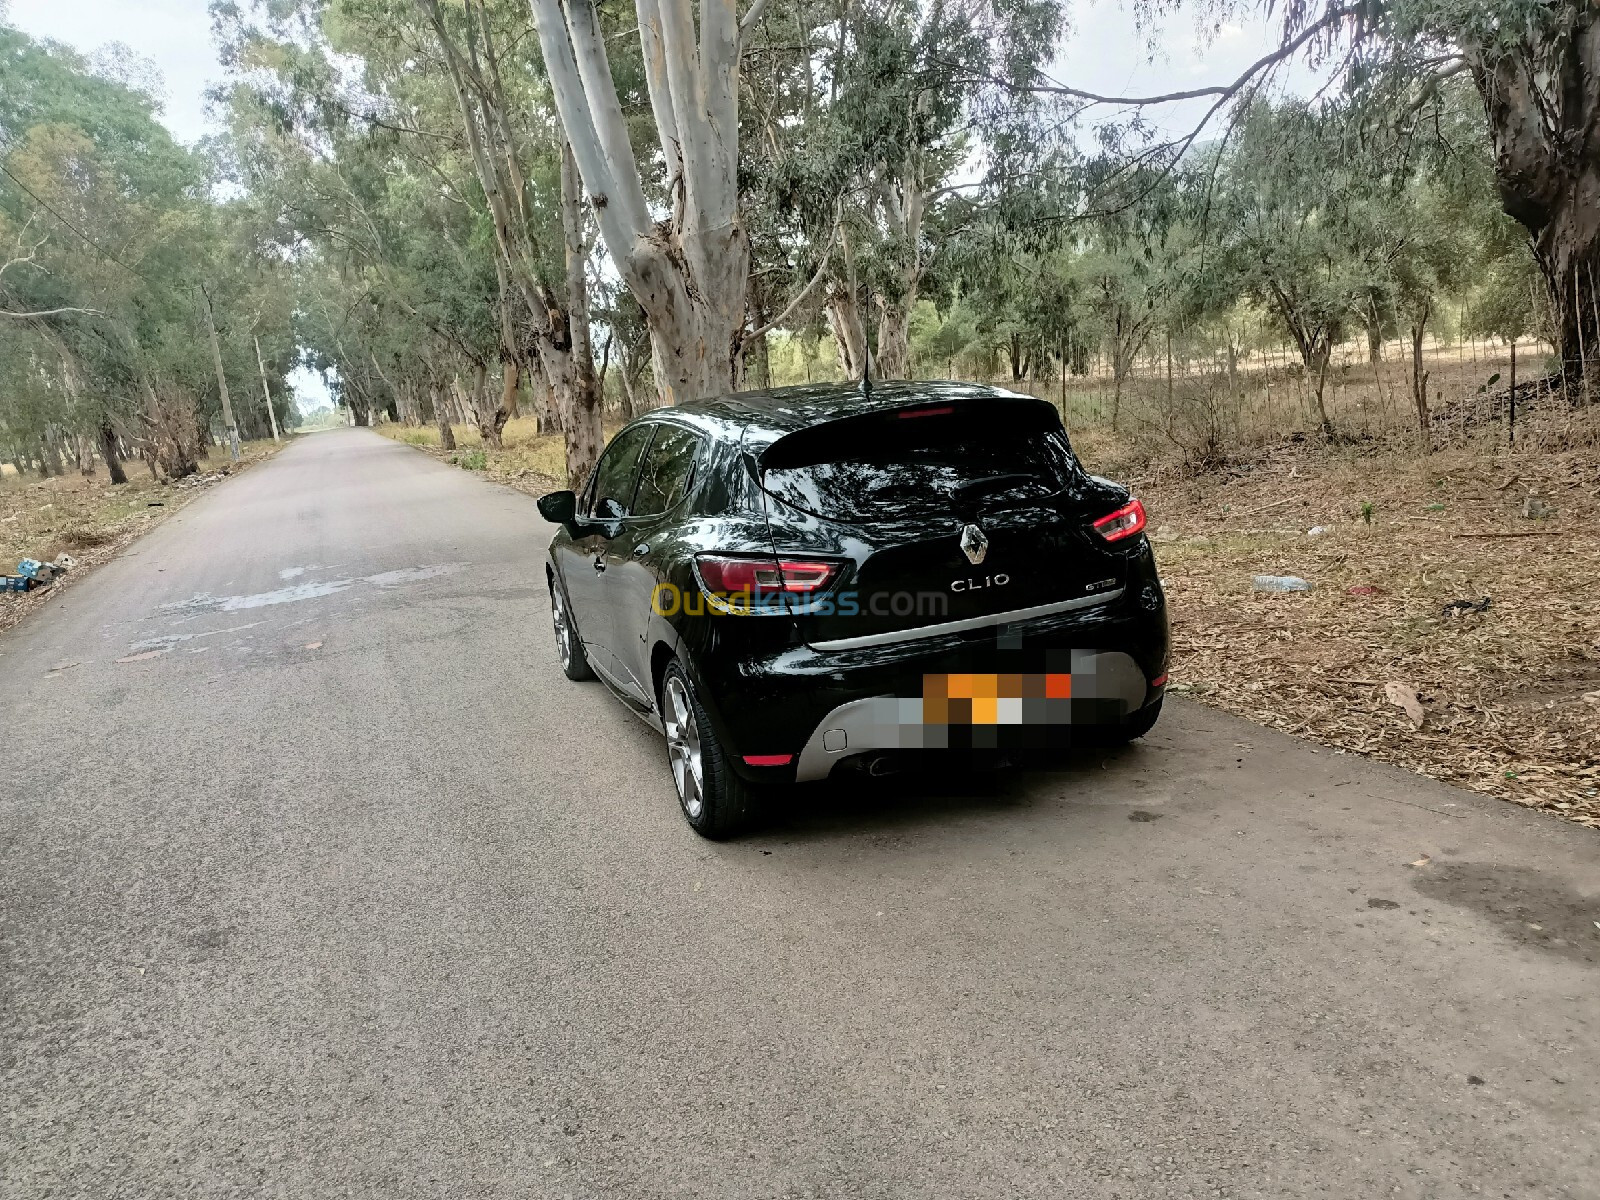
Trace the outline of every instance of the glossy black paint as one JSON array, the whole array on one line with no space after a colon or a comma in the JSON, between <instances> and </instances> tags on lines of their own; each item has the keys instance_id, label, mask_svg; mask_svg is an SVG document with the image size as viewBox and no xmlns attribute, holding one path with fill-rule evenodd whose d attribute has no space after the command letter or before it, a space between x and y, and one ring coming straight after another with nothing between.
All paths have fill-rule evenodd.
<instances>
[{"instance_id":1,"label":"glossy black paint","mask_svg":"<svg viewBox=\"0 0 1600 1200\"><path fill-rule=\"evenodd\" d=\"M550 545L549 585L564 589L591 664L610 690L635 713L658 727L659 687L665 664L675 657L683 662L740 774L775 781L793 777L794 768L746 768L743 755L798 754L823 717L840 704L873 695L919 696L927 673L1005 671L1056 648L1126 651L1151 680L1165 675L1168 655L1167 612L1151 548L1142 534L1108 546L1090 524L1129 501L1128 490L1078 468L1054 409L1042 401L976 385L941 383L878 384L865 397L857 386L831 385L735 395L649 413L617 434L606 455L626 438L689 431L698 438L692 475L677 502L664 512L635 516L625 498L595 495L606 458L581 494L555 493L540 499L541 514L563 526ZM1058 438L1065 463L1059 485L1006 499L977 498L978 518L992 542L984 565L971 566L960 552L960 530L973 515L887 511L857 523L833 520L782 502L759 484L765 455L780 463L808 438L848 447L852 431L928 405L987 420L1001 412L1039 425L1038 437ZM1121 598L1094 607L1007 625L856 649L820 650L812 644L896 628L894 615L718 614L698 605L662 614L651 603L657 588L668 584L681 598L701 597L693 556L710 551L838 560L844 572L833 590L941 592L950 606L948 614L900 619L901 629L1121 588ZM992 579L997 573L1011 576L1008 583L951 591L951 585Z\"/></svg>"}]
</instances>

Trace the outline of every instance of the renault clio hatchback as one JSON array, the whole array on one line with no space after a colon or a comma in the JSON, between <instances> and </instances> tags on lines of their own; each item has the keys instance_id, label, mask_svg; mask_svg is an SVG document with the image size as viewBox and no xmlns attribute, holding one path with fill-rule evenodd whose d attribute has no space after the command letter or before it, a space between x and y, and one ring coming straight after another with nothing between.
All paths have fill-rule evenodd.
<instances>
[{"instance_id":1,"label":"renault clio hatchback","mask_svg":"<svg viewBox=\"0 0 1600 1200\"><path fill-rule=\"evenodd\" d=\"M550 546L547 574L558 653L568 679L598 678L628 708L662 733L685 818L704 837L726 837L744 825L764 785L824 779L845 763L878 772L906 755L1057 747L1083 736L1128 740L1148 733L1160 713L1170 654L1166 605L1138 498L1080 467L1055 408L1041 400L989 387L951 383L811 386L732 395L648 413L613 438L582 493L554 492L539 500L541 515L560 527Z\"/></svg>"}]
</instances>

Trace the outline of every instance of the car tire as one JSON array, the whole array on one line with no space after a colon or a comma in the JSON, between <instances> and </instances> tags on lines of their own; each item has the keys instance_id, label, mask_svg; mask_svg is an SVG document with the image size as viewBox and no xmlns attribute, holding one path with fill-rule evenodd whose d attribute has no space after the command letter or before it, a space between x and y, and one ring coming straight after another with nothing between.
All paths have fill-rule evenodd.
<instances>
[{"instance_id":1,"label":"car tire","mask_svg":"<svg viewBox=\"0 0 1600 1200\"><path fill-rule=\"evenodd\" d=\"M567 678L574 681L593 680L595 676L589 662L570 607L560 582L552 576L550 583L553 628L557 645L558 659Z\"/></svg>"},{"instance_id":2,"label":"car tire","mask_svg":"<svg viewBox=\"0 0 1600 1200\"><path fill-rule=\"evenodd\" d=\"M1124 744L1142 738L1150 732L1160 717L1164 696L1139 710L1114 731L1114 741L1118 744Z\"/></svg>"},{"instance_id":3,"label":"car tire","mask_svg":"<svg viewBox=\"0 0 1600 1200\"><path fill-rule=\"evenodd\" d=\"M675 660L667 665L661 683L661 714L667 742L669 764L684 817L696 832L707 839L719 840L734 836L748 825L752 797L750 787L733 770L683 665Z\"/></svg>"}]
</instances>

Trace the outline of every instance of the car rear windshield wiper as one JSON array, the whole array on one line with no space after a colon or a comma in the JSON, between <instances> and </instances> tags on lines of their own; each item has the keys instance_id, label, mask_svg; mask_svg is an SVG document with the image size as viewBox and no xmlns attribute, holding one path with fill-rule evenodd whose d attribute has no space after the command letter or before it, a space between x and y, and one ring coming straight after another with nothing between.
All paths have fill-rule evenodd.
<instances>
[{"instance_id":1,"label":"car rear windshield wiper","mask_svg":"<svg viewBox=\"0 0 1600 1200\"><path fill-rule=\"evenodd\" d=\"M1048 487L1048 481L1039 473L1008 473L966 481L950 489L949 496L954 506L964 506L992 493L1005 491L1022 484L1044 484Z\"/></svg>"}]
</instances>

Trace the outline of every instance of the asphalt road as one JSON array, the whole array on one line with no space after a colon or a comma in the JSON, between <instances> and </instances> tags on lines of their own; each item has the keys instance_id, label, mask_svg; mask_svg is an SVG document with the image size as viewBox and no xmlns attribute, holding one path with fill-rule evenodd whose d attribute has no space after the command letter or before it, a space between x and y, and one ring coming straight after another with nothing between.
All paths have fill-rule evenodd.
<instances>
[{"instance_id":1,"label":"asphalt road","mask_svg":"<svg viewBox=\"0 0 1600 1200\"><path fill-rule=\"evenodd\" d=\"M678 816L661 743L594 684L568 684L554 658L540 564L548 534L531 501L362 430L316 434L204 497L0 641L1 1194L34 1197L625 1197L1600 1197L1600 843L1592 833L1179 703L1143 745L1038 771L796 790L762 834L721 846L699 841Z\"/></svg>"}]
</instances>

